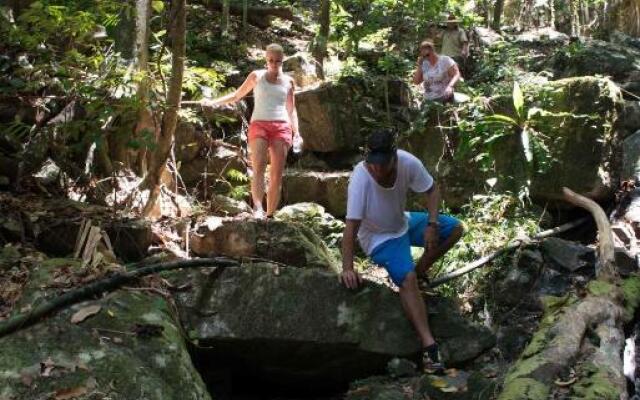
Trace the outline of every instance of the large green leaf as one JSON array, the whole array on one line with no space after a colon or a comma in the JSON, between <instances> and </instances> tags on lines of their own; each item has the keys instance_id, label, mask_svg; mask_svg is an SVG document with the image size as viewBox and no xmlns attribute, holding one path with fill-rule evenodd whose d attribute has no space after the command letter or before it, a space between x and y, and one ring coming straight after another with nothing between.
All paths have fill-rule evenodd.
<instances>
[{"instance_id":1,"label":"large green leaf","mask_svg":"<svg viewBox=\"0 0 640 400\"><path fill-rule=\"evenodd\" d=\"M519 126L518 121L515 119L506 115L500 114L492 114L494 115L485 116L483 119L484 122L489 123L495 123L505 125L510 125L515 127Z\"/></svg>"},{"instance_id":2,"label":"large green leaf","mask_svg":"<svg viewBox=\"0 0 640 400\"><path fill-rule=\"evenodd\" d=\"M519 82L514 82L513 93L513 104L519 120L523 120L524 108L524 98L523 93L518 83Z\"/></svg>"}]
</instances>

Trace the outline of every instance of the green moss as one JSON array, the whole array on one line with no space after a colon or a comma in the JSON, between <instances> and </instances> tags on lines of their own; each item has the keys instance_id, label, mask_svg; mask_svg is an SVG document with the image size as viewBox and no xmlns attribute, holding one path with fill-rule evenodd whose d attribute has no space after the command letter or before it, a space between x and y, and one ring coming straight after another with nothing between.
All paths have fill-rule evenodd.
<instances>
[{"instance_id":1,"label":"green moss","mask_svg":"<svg viewBox=\"0 0 640 400\"><path fill-rule=\"evenodd\" d=\"M629 278L624 280L622 284L622 289L624 297L625 319L628 321L632 319L635 311L640 304L640 276L633 276Z\"/></svg>"},{"instance_id":2,"label":"green moss","mask_svg":"<svg viewBox=\"0 0 640 400\"><path fill-rule=\"evenodd\" d=\"M576 297L569 294L559 297L555 296L543 296L541 300L544 309L544 313L541 319L537 330L530 342L523 352L522 357L525 358L530 357L541 352L552 338L550 332L551 328L556 321L558 316L564 309L577 301Z\"/></svg>"},{"instance_id":3,"label":"green moss","mask_svg":"<svg viewBox=\"0 0 640 400\"><path fill-rule=\"evenodd\" d=\"M168 304L160 297L137 293L118 291L97 302L102 308L99 313L79 324L68 323L72 314L89 303L82 304L66 310L32 327L0 339L0 394L9 394L17 398L37 398L60 389L82 386L91 378L95 378L96 390L122 400L142 398L158 400L168 398L190 398L204 400L210 399L203 382L193 366L180 330ZM151 323L162 326L162 334L150 337L138 336L132 332L135 324ZM49 358L56 364L51 379L40 375L40 363ZM23 385L20 378L26 374L33 377L33 386Z\"/></svg>"},{"instance_id":4,"label":"green moss","mask_svg":"<svg viewBox=\"0 0 640 400\"><path fill-rule=\"evenodd\" d=\"M611 384L611 380L605 372L595 366L594 366L597 371L585 378L579 380L572 388L573 393L579 398L585 400L617 400L621 398L621 394L615 386Z\"/></svg>"},{"instance_id":5,"label":"green moss","mask_svg":"<svg viewBox=\"0 0 640 400\"><path fill-rule=\"evenodd\" d=\"M498 398L498 400L547 400L550 390L548 386L536 380L528 378L518 378L508 383Z\"/></svg>"},{"instance_id":6,"label":"green moss","mask_svg":"<svg viewBox=\"0 0 640 400\"><path fill-rule=\"evenodd\" d=\"M507 386L511 385L511 382L524 377L527 377L544 365L546 361L544 357L540 354L536 354L531 357L527 358L522 358L515 363L511 368L505 380L506 387Z\"/></svg>"},{"instance_id":7,"label":"green moss","mask_svg":"<svg viewBox=\"0 0 640 400\"><path fill-rule=\"evenodd\" d=\"M613 284L600 280L594 280L589 282L587 286L587 290L594 296L607 296L615 290L615 286Z\"/></svg>"}]
</instances>

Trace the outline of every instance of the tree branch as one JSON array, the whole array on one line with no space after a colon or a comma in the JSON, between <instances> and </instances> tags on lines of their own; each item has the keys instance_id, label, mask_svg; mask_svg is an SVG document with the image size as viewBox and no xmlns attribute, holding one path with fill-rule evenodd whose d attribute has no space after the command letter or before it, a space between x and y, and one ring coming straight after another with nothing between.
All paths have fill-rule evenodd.
<instances>
[{"instance_id":1,"label":"tree branch","mask_svg":"<svg viewBox=\"0 0 640 400\"><path fill-rule=\"evenodd\" d=\"M153 264L146 266L93 282L85 286L77 288L38 306L28 313L16 315L4 322L0 323L0 338L23 328L30 326L43 317L63 308L113 290L147 275L183 268L214 267L218 268L237 267L241 265L239 261L224 257L181 260ZM144 264L138 263L129 268L135 268Z\"/></svg>"}]
</instances>

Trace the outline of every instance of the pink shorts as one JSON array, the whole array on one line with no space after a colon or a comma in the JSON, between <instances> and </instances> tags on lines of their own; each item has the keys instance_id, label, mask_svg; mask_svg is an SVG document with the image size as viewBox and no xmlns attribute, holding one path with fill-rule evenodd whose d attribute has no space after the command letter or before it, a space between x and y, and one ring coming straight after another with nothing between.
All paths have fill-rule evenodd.
<instances>
[{"instance_id":1,"label":"pink shorts","mask_svg":"<svg viewBox=\"0 0 640 400\"><path fill-rule=\"evenodd\" d=\"M249 126L248 136L250 141L256 138L260 138L266 140L270 146L273 140L282 140L286 142L289 147L292 143L292 130L288 121L252 121Z\"/></svg>"}]
</instances>

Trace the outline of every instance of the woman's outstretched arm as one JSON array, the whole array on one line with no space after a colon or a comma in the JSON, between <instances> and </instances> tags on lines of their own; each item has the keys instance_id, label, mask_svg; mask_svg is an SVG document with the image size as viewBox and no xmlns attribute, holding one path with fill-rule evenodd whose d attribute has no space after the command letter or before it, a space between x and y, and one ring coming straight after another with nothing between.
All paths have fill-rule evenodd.
<instances>
[{"instance_id":1,"label":"woman's outstretched arm","mask_svg":"<svg viewBox=\"0 0 640 400\"><path fill-rule=\"evenodd\" d=\"M257 75L255 71L252 71L248 76L241 86L233 92L215 99L211 100L204 99L201 105L206 106L221 106L232 102L236 102L240 100L248 94L255 87L257 80Z\"/></svg>"}]
</instances>

